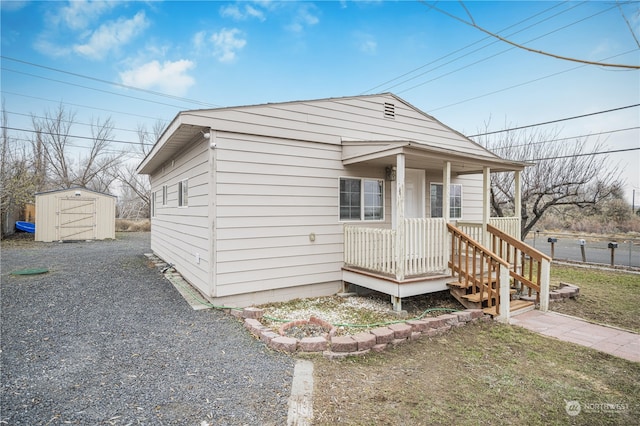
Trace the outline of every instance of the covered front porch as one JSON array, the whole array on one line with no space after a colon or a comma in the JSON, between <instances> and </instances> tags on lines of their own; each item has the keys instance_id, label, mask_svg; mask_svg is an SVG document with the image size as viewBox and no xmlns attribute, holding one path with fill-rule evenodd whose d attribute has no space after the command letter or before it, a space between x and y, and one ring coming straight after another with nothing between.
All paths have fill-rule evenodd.
<instances>
[{"instance_id":1,"label":"covered front porch","mask_svg":"<svg viewBox=\"0 0 640 426\"><path fill-rule=\"evenodd\" d=\"M348 144L343 142L343 161L344 165L365 165L386 170L386 185L391 191L389 203L391 219L370 227L360 222L344 224L344 265L342 273L343 281L390 295L394 310L402 310L402 298L450 289L455 282L483 306L488 305L497 316L508 319L509 309L500 309L500 300L510 300L511 284L522 286L531 283L534 289L533 293L539 304L542 291L538 274L543 272L544 267L530 265L529 275L536 275L536 280L524 279L525 261L529 261L533 253L519 241L521 208L520 203L520 174L526 164L507 161L496 158L471 156L463 153L453 153L409 142L384 142ZM513 217L499 218L490 216L490 173L507 171L514 173L516 200ZM467 204L459 209L457 217L451 218L451 182L471 182L467 198L461 197L462 202ZM441 181L441 199L430 194L428 213L425 177ZM435 212L441 212L440 217L428 217Z\"/></svg>"}]
</instances>

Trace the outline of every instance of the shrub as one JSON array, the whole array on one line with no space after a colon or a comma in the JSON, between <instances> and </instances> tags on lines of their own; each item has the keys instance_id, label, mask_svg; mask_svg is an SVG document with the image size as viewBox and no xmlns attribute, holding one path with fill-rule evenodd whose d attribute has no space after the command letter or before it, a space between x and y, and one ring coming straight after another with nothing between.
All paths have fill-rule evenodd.
<instances>
[{"instance_id":1,"label":"shrub","mask_svg":"<svg viewBox=\"0 0 640 426\"><path fill-rule=\"evenodd\" d=\"M151 220L147 219L136 221L125 219L116 219L116 223L115 227L117 232L149 232L151 228L150 221Z\"/></svg>"}]
</instances>

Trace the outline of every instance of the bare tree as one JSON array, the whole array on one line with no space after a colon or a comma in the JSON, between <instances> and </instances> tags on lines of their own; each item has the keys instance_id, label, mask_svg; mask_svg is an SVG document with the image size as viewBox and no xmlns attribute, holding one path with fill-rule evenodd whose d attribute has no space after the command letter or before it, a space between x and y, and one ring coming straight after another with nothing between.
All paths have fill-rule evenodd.
<instances>
[{"instance_id":1,"label":"bare tree","mask_svg":"<svg viewBox=\"0 0 640 426\"><path fill-rule=\"evenodd\" d=\"M48 181L50 186L65 188L70 188L76 186L84 187L101 192L108 192L109 188L115 179L122 157L122 153L112 151L110 142L113 138L113 130L114 126L110 117L104 120L96 119L91 122L91 137L79 137L71 134L71 130L75 120L75 113L65 109L61 103L55 111L46 111L43 118L31 117L36 138L33 144L34 151L43 150L46 163ZM74 148L77 152L77 161L75 161L76 155L70 153ZM81 141L89 140L88 145ZM88 148L88 154L83 155Z\"/></svg>"},{"instance_id":2,"label":"bare tree","mask_svg":"<svg viewBox=\"0 0 640 426\"><path fill-rule=\"evenodd\" d=\"M117 177L122 184L122 197L119 216L138 219L141 217L149 217L151 197L149 178L136 173L137 164L125 164L119 169ZM146 157L152 148L154 143L159 139L166 125L163 120L157 120L154 124L151 130L147 130L146 125L142 124L138 125L137 133L138 135L138 142L135 147L140 159Z\"/></svg>"},{"instance_id":3,"label":"bare tree","mask_svg":"<svg viewBox=\"0 0 640 426\"><path fill-rule=\"evenodd\" d=\"M597 155L605 145L598 140L589 150L586 138L569 141L559 139L559 130L546 131L523 129L515 131L508 131L484 137L480 142L490 150L502 157L510 160L535 162L533 166L527 167L522 174L521 182L522 186L521 197L522 209L521 238L525 239L527 235L551 207L572 206L579 208L594 206L619 192L622 185L619 171L608 165L607 155ZM491 207L495 214L501 217L514 210L514 175L510 173L493 173L491 177Z\"/></svg>"},{"instance_id":4,"label":"bare tree","mask_svg":"<svg viewBox=\"0 0 640 426\"><path fill-rule=\"evenodd\" d=\"M24 145L19 144L14 138L9 137L7 130L7 116L3 100L2 105L1 124L2 126L0 156L0 185L2 190L0 200L0 208L2 224L0 227L2 235L9 231L12 224L11 218L18 210L22 209L25 203L33 202L35 189L35 180L31 169L30 160L27 150Z\"/></svg>"}]
</instances>

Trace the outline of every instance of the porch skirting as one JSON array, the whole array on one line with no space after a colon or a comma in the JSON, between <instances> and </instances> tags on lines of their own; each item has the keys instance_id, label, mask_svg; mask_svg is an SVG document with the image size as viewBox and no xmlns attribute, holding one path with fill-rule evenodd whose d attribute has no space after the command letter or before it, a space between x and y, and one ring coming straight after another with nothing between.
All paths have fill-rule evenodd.
<instances>
[{"instance_id":1,"label":"porch skirting","mask_svg":"<svg viewBox=\"0 0 640 426\"><path fill-rule=\"evenodd\" d=\"M410 277L408 277L401 281L399 281L393 277L378 274L356 268L342 267L342 278L345 284L353 284L389 295L394 306L394 310L401 310L401 299L407 297L448 290L447 282L451 281L451 275L444 271L440 274L432 274Z\"/></svg>"}]
</instances>

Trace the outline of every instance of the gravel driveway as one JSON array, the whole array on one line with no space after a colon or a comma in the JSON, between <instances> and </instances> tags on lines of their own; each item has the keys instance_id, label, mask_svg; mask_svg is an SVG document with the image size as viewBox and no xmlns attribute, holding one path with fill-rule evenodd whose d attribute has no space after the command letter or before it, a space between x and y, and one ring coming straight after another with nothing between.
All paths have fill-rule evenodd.
<instances>
[{"instance_id":1,"label":"gravel driveway","mask_svg":"<svg viewBox=\"0 0 640 426\"><path fill-rule=\"evenodd\" d=\"M19 425L71 424L94 425L148 424L153 425L281 425L286 423L294 360L269 350L263 343L252 338L237 320L219 311L194 311L155 267L149 265L142 253L149 252L149 233L122 233L113 241L54 243L3 244L1 255L1 370L2 387L0 424ZM42 275L12 276L11 272L28 267L47 267L51 272Z\"/></svg>"}]
</instances>

